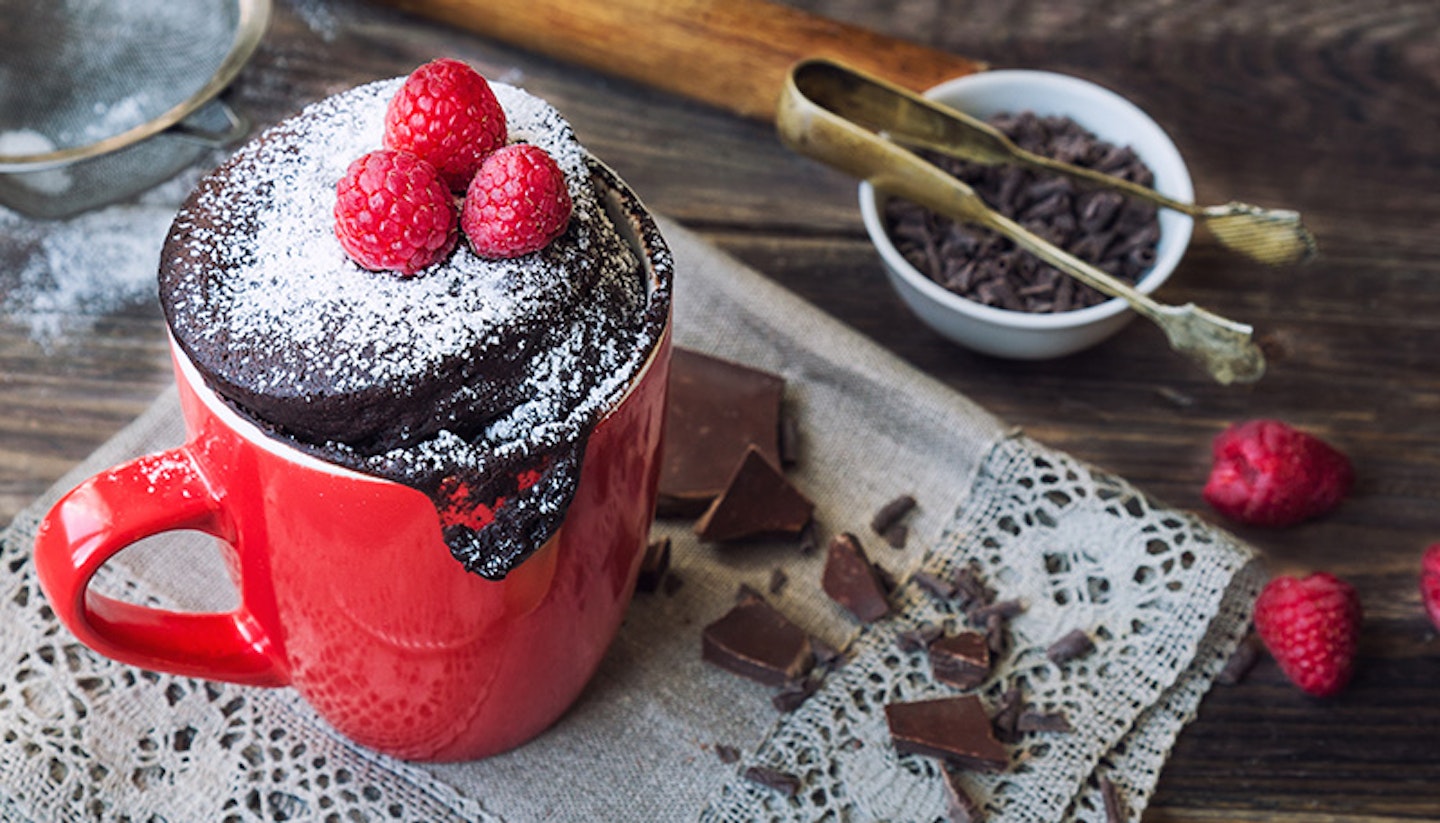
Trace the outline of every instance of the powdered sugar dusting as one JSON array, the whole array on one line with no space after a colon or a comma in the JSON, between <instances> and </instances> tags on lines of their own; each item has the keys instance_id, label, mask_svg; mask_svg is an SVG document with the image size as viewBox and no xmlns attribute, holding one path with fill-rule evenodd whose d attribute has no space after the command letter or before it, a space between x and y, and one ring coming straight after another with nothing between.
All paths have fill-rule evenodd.
<instances>
[{"instance_id":1,"label":"powdered sugar dusting","mask_svg":"<svg viewBox=\"0 0 1440 823\"><path fill-rule=\"evenodd\" d=\"M348 259L332 233L335 186L351 161L382 145L384 107L402 81L371 83L313 105L247 147L200 188L177 218L161 264L161 300L177 340L225 398L266 426L339 463L410 482L440 500L440 485L460 477L486 494L516 497L512 477L518 469L544 467L549 475L528 506L553 521L571 495L586 432L636 375L655 336L639 259L618 235L596 194L588 156L567 124L549 104L504 83L491 83L509 122L511 142L526 141L548 150L564 173L575 206L570 228L541 252L506 261L483 260L464 247L413 277L363 270ZM522 553L500 568L477 568L485 574L504 574Z\"/></svg>"}]
</instances>

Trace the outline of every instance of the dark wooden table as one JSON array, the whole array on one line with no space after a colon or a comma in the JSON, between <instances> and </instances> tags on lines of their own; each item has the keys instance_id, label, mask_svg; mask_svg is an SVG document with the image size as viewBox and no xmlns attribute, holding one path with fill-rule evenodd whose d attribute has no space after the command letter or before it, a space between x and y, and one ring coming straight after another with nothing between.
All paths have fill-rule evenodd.
<instances>
[{"instance_id":1,"label":"dark wooden table","mask_svg":"<svg viewBox=\"0 0 1440 823\"><path fill-rule=\"evenodd\" d=\"M1440 535L1440 82L1440 5L1430 0L1198 0L1166 4L1097 0L932 0L899 4L838 0L791 0L798 7L1006 67L1044 68L1080 75L1122 92L1151 113L1173 136L1190 164L1201 203L1238 199L1297 208L1318 235L1323 255L1308 267L1270 270L1235 258L1201 236L1160 296L1171 302L1193 301L1258 326L1274 356L1269 374L1254 387L1220 388L1168 352L1157 331L1140 322L1094 350L1053 362L1015 363L969 354L921 327L890 292L860 225L852 181L784 150L767 126L378 6L347 0L280 0L267 41L236 83L234 101L263 124L359 81L402 74L431 57L450 53L549 99L570 117L584 141L632 183L646 201L1047 444L1116 472L1172 505L1206 511L1200 496L1211 437L1231 420L1279 417L1322 435L1351 454L1360 478L1353 498L1325 520L1282 531L1238 530L1264 552L1275 571L1331 570L1356 584L1367 612L1357 679L1344 695L1326 702L1305 698L1266 660L1242 686L1213 690L1175 748L1147 821L1357 821L1440 819L1440 641L1422 613L1416 584L1420 552ZM145 407L170 381L161 318L152 300L139 300L85 319L88 329L40 345L23 322L0 317L0 525ZM27 253L3 236L10 259Z\"/></svg>"}]
</instances>

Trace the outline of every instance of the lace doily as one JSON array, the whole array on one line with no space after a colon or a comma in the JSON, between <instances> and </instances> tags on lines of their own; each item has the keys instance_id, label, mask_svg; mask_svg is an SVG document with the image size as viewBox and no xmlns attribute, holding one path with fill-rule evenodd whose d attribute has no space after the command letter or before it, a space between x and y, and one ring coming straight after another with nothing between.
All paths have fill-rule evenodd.
<instances>
[{"instance_id":1,"label":"lace doily","mask_svg":"<svg viewBox=\"0 0 1440 823\"><path fill-rule=\"evenodd\" d=\"M994 821L1105 821L1099 783L1102 776L1118 788L1131 818L1138 820L1173 741L1245 631L1261 575L1247 548L1189 515L1159 507L1125 483L1019 436L1000 442L987 460L969 499L920 568L944 577L973 562L1000 601L1019 597L1027 608L1008 622L1009 647L978 692L992 710L1006 690L1018 686L1028 707L1066 714L1073 732L1024 732L1011 748L1011 769L1001 774L966 774L966 787ZM897 593L893 615L866 628L853 644L844 667L829 675L822 689L780 723L713 799L701 819L709 823L761 820L944 820L947 805L936 759L895 754L883 711L885 704L959 694L957 690L933 679L925 650L906 652L898 642L900 632L928 621L954 629L966 621L955 605L908 584ZM1092 653L1058 666L1046 658L1047 647L1074 628L1085 631L1097 646ZM743 771L756 764L798 776L802 788L792 797L746 780Z\"/></svg>"},{"instance_id":2,"label":"lace doily","mask_svg":"<svg viewBox=\"0 0 1440 823\"><path fill-rule=\"evenodd\" d=\"M413 767L357 748L326 727L292 690L253 688L157 674L114 662L85 648L56 620L34 576L29 542L15 536L34 534L37 516L26 512L0 538L0 616L7 628L0 636L0 817L7 820L224 821L495 821L477 804L452 792ZM110 572L100 586L133 602L163 605L136 583Z\"/></svg>"}]
</instances>

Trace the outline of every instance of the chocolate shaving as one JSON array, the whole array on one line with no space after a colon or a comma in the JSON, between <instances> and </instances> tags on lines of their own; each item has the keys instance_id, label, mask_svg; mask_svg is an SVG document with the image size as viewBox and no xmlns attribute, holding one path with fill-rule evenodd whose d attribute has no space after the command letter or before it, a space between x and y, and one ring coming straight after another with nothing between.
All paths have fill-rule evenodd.
<instances>
[{"instance_id":1,"label":"chocolate shaving","mask_svg":"<svg viewBox=\"0 0 1440 823\"><path fill-rule=\"evenodd\" d=\"M694 525L694 532L704 541L721 542L776 535L797 535L810 520L814 504L790 484L780 469L758 449L751 447L746 450L720 496L715 499Z\"/></svg>"},{"instance_id":2,"label":"chocolate shaving","mask_svg":"<svg viewBox=\"0 0 1440 823\"><path fill-rule=\"evenodd\" d=\"M987 646L994 656L1000 656L1005 653L1008 643L1006 628L1006 623L1001 614L992 612L986 619L985 628L985 637Z\"/></svg>"},{"instance_id":3,"label":"chocolate shaving","mask_svg":"<svg viewBox=\"0 0 1440 823\"><path fill-rule=\"evenodd\" d=\"M789 467L796 465L799 460L799 443L800 437L798 423L793 415L783 414L780 419L779 438L779 453L781 466Z\"/></svg>"},{"instance_id":4,"label":"chocolate shaving","mask_svg":"<svg viewBox=\"0 0 1440 823\"><path fill-rule=\"evenodd\" d=\"M1012 686L1003 693L996 707L994 715L994 728L999 739L1008 742L1012 742L1017 738L1018 728L1018 719L1023 707L1023 698L1019 688Z\"/></svg>"},{"instance_id":5,"label":"chocolate shaving","mask_svg":"<svg viewBox=\"0 0 1440 823\"><path fill-rule=\"evenodd\" d=\"M926 571L915 572L911 579L918 587L935 597L942 600L949 600L956 597L958 590L954 584Z\"/></svg>"},{"instance_id":6,"label":"chocolate shaving","mask_svg":"<svg viewBox=\"0 0 1440 823\"><path fill-rule=\"evenodd\" d=\"M777 567L772 570L768 586L768 590L771 595L777 595L781 593L787 584L789 579L783 569Z\"/></svg>"},{"instance_id":7,"label":"chocolate shaving","mask_svg":"<svg viewBox=\"0 0 1440 823\"><path fill-rule=\"evenodd\" d=\"M932 622L926 621L914 627L897 632L896 637L897 646L903 651L914 652L926 649L938 638L942 636L944 632L942 627Z\"/></svg>"},{"instance_id":8,"label":"chocolate shaving","mask_svg":"<svg viewBox=\"0 0 1440 823\"><path fill-rule=\"evenodd\" d=\"M636 586L637 591L651 593L657 590L669 569L671 552L671 540L667 537L648 543L638 574Z\"/></svg>"},{"instance_id":9,"label":"chocolate shaving","mask_svg":"<svg viewBox=\"0 0 1440 823\"><path fill-rule=\"evenodd\" d=\"M819 550L819 544L818 527L813 518L801 530L799 535L798 546L800 553L805 556L811 556Z\"/></svg>"},{"instance_id":10,"label":"chocolate shaving","mask_svg":"<svg viewBox=\"0 0 1440 823\"><path fill-rule=\"evenodd\" d=\"M1007 621L1011 618L1023 612L1025 608L1024 604L1019 598L989 603L977 603L970 606L966 612L969 622L975 626L986 626L992 616L998 617L1003 621Z\"/></svg>"},{"instance_id":11,"label":"chocolate shaving","mask_svg":"<svg viewBox=\"0 0 1440 823\"><path fill-rule=\"evenodd\" d=\"M795 775L765 766L750 766L743 773L744 778L755 783L777 791L789 797L793 797L797 795L801 787L801 780Z\"/></svg>"},{"instance_id":12,"label":"chocolate shaving","mask_svg":"<svg viewBox=\"0 0 1440 823\"><path fill-rule=\"evenodd\" d=\"M1074 629L1054 642L1047 648L1046 655L1049 660L1057 665L1061 665L1077 658L1091 653L1095 647L1093 642L1085 632L1079 629Z\"/></svg>"},{"instance_id":13,"label":"chocolate shaving","mask_svg":"<svg viewBox=\"0 0 1440 823\"><path fill-rule=\"evenodd\" d=\"M732 764L739 761L741 754L736 747L724 744L716 744L714 748L715 753L722 763L727 764Z\"/></svg>"},{"instance_id":14,"label":"chocolate shaving","mask_svg":"<svg viewBox=\"0 0 1440 823\"><path fill-rule=\"evenodd\" d=\"M871 622L887 614L889 610L884 583L866 556L862 546L853 534L843 533L834 537L829 543L826 562L822 577L822 587L829 596L863 623Z\"/></svg>"},{"instance_id":15,"label":"chocolate shaving","mask_svg":"<svg viewBox=\"0 0 1440 823\"><path fill-rule=\"evenodd\" d=\"M702 636L702 658L734 673L770 686L780 686L803 677L814 665L814 656L808 635L758 596L745 599L732 608L725 616L704 628Z\"/></svg>"},{"instance_id":16,"label":"chocolate shaving","mask_svg":"<svg viewBox=\"0 0 1440 823\"><path fill-rule=\"evenodd\" d=\"M1071 732L1073 729L1066 715L1062 712L1045 713L1030 709L1026 709L1020 713L1016 721L1015 728L1017 732Z\"/></svg>"},{"instance_id":17,"label":"chocolate shaving","mask_svg":"<svg viewBox=\"0 0 1440 823\"><path fill-rule=\"evenodd\" d=\"M664 517L696 516L725 489L732 471L750 446L776 465L781 465L779 441L781 405L785 381L776 375L680 347L673 348L659 484L658 515Z\"/></svg>"},{"instance_id":18,"label":"chocolate shaving","mask_svg":"<svg viewBox=\"0 0 1440 823\"><path fill-rule=\"evenodd\" d=\"M788 682L776 693L771 698L772 705L779 711L787 713L793 711L818 690L821 684L817 678L805 678L800 680Z\"/></svg>"},{"instance_id":19,"label":"chocolate shaving","mask_svg":"<svg viewBox=\"0 0 1440 823\"><path fill-rule=\"evenodd\" d=\"M872 531L878 535L884 535L917 505L914 496L906 494L897 497L887 502L873 515L870 525Z\"/></svg>"},{"instance_id":20,"label":"chocolate shaving","mask_svg":"<svg viewBox=\"0 0 1440 823\"><path fill-rule=\"evenodd\" d=\"M933 674L936 679L964 690L975 689L989 677L991 670L991 651L984 636L976 632L963 632L958 634L940 637L929 644L929 654Z\"/></svg>"},{"instance_id":21,"label":"chocolate shaving","mask_svg":"<svg viewBox=\"0 0 1440 823\"><path fill-rule=\"evenodd\" d=\"M981 604L988 603L994 599L994 593L982 580L977 568L972 564L959 568L954 575L954 583L960 599L962 607L967 608L975 604Z\"/></svg>"},{"instance_id":22,"label":"chocolate shaving","mask_svg":"<svg viewBox=\"0 0 1440 823\"><path fill-rule=\"evenodd\" d=\"M1128 818L1128 812L1121 797L1119 789L1109 778L1100 777L1099 784L1106 817L1107 823L1125 823Z\"/></svg>"},{"instance_id":23,"label":"chocolate shaving","mask_svg":"<svg viewBox=\"0 0 1440 823\"><path fill-rule=\"evenodd\" d=\"M893 743L897 751L903 754L917 754L945 759L958 767L976 771L995 772L1003 771L1009 765L1009 756L1004 746L995 738L990 719L979 698L972 694L917 702L886 704L885 712Z\"/></svg>"}]
</instances>

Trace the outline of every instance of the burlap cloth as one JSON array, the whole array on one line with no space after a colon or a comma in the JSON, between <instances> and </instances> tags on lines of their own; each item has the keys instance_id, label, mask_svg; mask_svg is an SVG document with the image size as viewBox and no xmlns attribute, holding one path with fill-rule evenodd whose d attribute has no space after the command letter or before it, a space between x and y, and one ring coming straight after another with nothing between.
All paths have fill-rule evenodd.
<instances>
[{"instance_id":1,"label":"burlap cloth","mask_svg":"<svg viewBox=\"0 0 1440 823\"><path fill-rule=\"evenodd\" d=\"M786 406L801 424L800 460L791 477L815 501L823 534L851 530L901 582L895 615L862 630L823 595L819 583L823 553L806 557L785 541L727 548L699 544L684 523L657 523L675 542L676 590L638 596L601 670L575 707L550 731L517 751L480 762L434 766L402 763L357 749L327 729L290 690L246 688L141 672L90 653L54 621L34 580L29 558L37 520L59 495L87 475L135 455L179 443L183 432L173 390L26 510L3 534L0 563L0 814L14 820L568 820L941 819L945 808L935 761L893 753L883 720L883 703L954 692L931 679L924 652L900 652L895 633L922 620L957 621L946 605L903 582L920 566L940 573L974 560L1003 597L1020 597L1028 608L1010 624L1012 648L980 695L992 703L1007 686L1021 686L1034 706L1067 713L1073 732L1022 735L1007 774L965 778L994 820L1102 820L1096 780L1104 776L1118 787L1130 817L1138 820L1174 739L1244 630L1258 581L1249 550L1188 514L1166 509L1114 478L1040 445L668 221L663 227L677 257L676 334L680 344L777 372L787 379ZM765 591L778 567L790 581L771 601L812 633L848 650L849 658L799 710L783 714L770 705L771 690L700 661L700 631L729 608L741 582ZM149 540L112 563L104 585L131 598L193 607L234 602L217 553L208 542L183 535ZM875 507L902 492L917 497L908 547L892 551L866 529ZM1094 654L1060 668L1044 660L1044 648L1074 627L1097 638ZM804 781L794 798L749 782L742 772L757 763L787 771ZM722 745L741 752L734 764L716 755Z\"/></svg>"}]
</instances>

